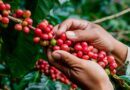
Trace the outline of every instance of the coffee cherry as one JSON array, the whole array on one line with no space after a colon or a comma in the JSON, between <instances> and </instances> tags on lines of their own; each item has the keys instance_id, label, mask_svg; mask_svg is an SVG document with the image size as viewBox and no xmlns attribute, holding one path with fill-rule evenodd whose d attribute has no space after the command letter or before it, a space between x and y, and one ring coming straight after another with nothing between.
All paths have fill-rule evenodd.
<instances>
[{"instance_id":1,"label":"coffee cherry","mask_svg":"<svg viewBox=\"0 0 130 90\"><path fill-rule=\"evenodd\" d=\"M0 13L0 22L2 19L2 15Z\"/></svg>"},{"instance_id":2,"label":"coffee cherry","mask_svg":"<svg viewBox=\"0 0 130 90\"><path fill-rule=\"evenodd\" d=\"M112 69L114 70L111 70L111 74L116 74L116 69Z\"/></svg>"},{"instance_id":3,"label":"coffee cherry","mask_svg":"<svg viewBox=\"0 0 130 90\"><path fill-rule=\"evenodd\" d=\"M88 46L87 42L82 42L81 45L83 47L87 47Z\"/></svg>"},{"instance_id":4,"label":"coffee cherry","mask_svg":"<svg viewBox=\"0 0 130 90\"><path fill-rule=\"evenodd\" d=\"M34 24L33 23L33 20L30 18L26 18L25 21L30 25Z\"/></svg>"},{"instance_id":5,"label":"coffee cherry","mask_svg":"<svg viewBox=\"0 0 130 90\"><path fill-rule=\"evenodd\" d=\"M6 7L4 3L0 3L0 10L2 10L2 11L6 9Z\"/></svg>"},{"instance_id":6,"label":"coffee cherry","mask_svg":"<svg viewBox=\"0 0 130 90\"><path fill-rule=\"evenodd\" d=\"M65 33L62 33L60 36L60 40L61 38L64 42L65 41L67 37L66 37Z\"/></svg>"},{"instance_id":7,"label":"coffee cherry","mask_svg":"<svg viewBox=\"0 0 130 90\"><path fill-rule=\"evenodd\" d=\"M92 52L88 52L88 55L91 59L93 57L94 53Z\"/></svg>"},{"instance_id":8,"label":"coffee cherry","mask_svg":"<svg viewBox=\"0 0 130 90\"><path fill-rule=\"evenodd\" d=\"M40 45L43 46L48 46L49 45L49 41L40 41Z\"/></svg>"},{"instance_id":9,"label":"coffee cherry","mask_svg":"<svg viewBox=\"0 0 130 90\"><path fill-rule=\"evenodd\" d=\"M48 21L44 19L42 22L43 22L47 25L48 25Z\"/></svg>"},{"instance_id":10,"label":"coffee cherry","mask_svg":"<svg viewBox=\"0 0 130 90\"><path fill-rule=\"evenodd\" d=\"M57 41L54 39L53 38L50 42L51 45L54 46L56 45Z\"/></svg>"},{"instance_id":11,"label":"coffee cherry","mask_svg":"<svg viewBox=\"0 0 130 90\"><path fill-rule=\"evenodd\" d=\"M43 22L41 22L38 27L43 30L46 28L47 28L47 24Z\"/></svg>"},{"instance_id":12,"label":"coffee cherry","mask_svg":"<svg viewBox=\"0 0 130 90\"><path fill-rule=\"evenodd\" d=\"M31 12L29 10L25 10L23 13L23 17L25 18L29 18L31 16Z\"/></svg>"},{"instance_id":13,"label":"coffee cherry","mask_svg":"<svg viewBox=\"0 0 130 90\"><path fill-rule=\"evenodd\" d=\"M20 24L15 24L15 28L14 26L15 30L21 31L22 29L22 25Z\"/></svg>"},{"instance_id":14,"label":"coffee cherry","mask_svg":"<svg viewBox=\"0 0 130 90\"><path fill-rule=\"evenodd\" d=\"M48 25L47 27L51 29L52 31L53 27L53 26L49 24Z\"/></svg>"},{"instance_id":15,"label":"coffee cherry","mask_svg":"<svg viewBox=\"0 0 130 90\"><path fill-rule=\"evenodd\" d=\"M28 34L30 31L30 30L26 25L23 29L24 33Z\"/></svg>"},{"instance_id":16,"label":"coffee cherry","mask_svg":"<svg viewBox=\"0 0 130 90\"><path fill-rule=\"evenodd\" d=\"M92 46L88 46L88 50L91 51L95 48Z\"/></svg>"},{"instance_id":17,"label":"coffee cherry","mask_svg":"<svg viewBox=\"0 0 130 90\"><path fill-rule=\"evenodd\" d=\"M38 28L37 27L34 31L34 32L37 36L41 36L42 34L42 30Z\"/></svg>"},{"instance_id":18,"label":"coffee cherry","mask_svg":"<svg viewBox=\"0 0 130 90\"><path fill-rule=\"evenodd\" d=\"M98 58L98 54L94 53L92 57L93 59L97 59Z\"/></svg>"},{"instance_id":19,"label":"coffee cherry","mask_svg":"<svg viewBox=\"0 0 130 90\"><path fill-rule=\"evenodd\" d=\"M115 58L111 55L110 54L107 58L109 63L111 63L115 62Z\"/></svg>"},{"instance_id":20,"label":"coffee cherry","mask_svg":"<svg viewBox=\"0 0 130 90\"><path fill-rule=\"evenodd\" d=\"M8 24L9 23L9 19L6 17L2 17L2 23L4 24Z\"/></svg>"},{"instance_id":21,"label":"coffee cherry","mask_svg":"<svg viewBox=\"0 0 130 90\"><path fill-rule=\"evenodd\" d=\"M82 51L78 51L77 53L77 57L81 58L83 56L83 52Z\"/></svg>"},{"instance_id":22,"label":"coffee cherry","mask_svg":"<svg viewBox=\"0 0 130 90\"><path fill-rule=\"evenodd\" d=\"M57 41L57 45L60 46L63 44L63 40L62 39L58 39Z\"/></svg>"},{"instance_id":23,"label":"coffee cherry","mask_svg":"<svg viewBox=\"0 0 130 90\"><path fill-rule=\"evenodd\" d=\"M104 68L105 67L105 63L101 61L97 63L99 64L99 65Z\"/></svg>"},{"instance_id":24,"label":"coffee cherry","mask_svg":"<svg viewBox=\"0 0 130 90\"><path fill-rule=\"evenodd\" d=\"M98 55L98 59L102 61L105 57L104 55L99 53Z\"/></svg>"},{"instance_id":25,"label":"coffee cherry","mask_svg":"<svg viewBox=\"0 0 130 90\"><path fill-rule=\"evenodd\" d=\"M71 49L67 46L69 45L63 44L61 46L61 50L68 51Z\"/></svg>"},{"instance_id":26,"label":"coffee cherry","mask_svg":"<svg viewBox=\"0 0 130 90\"><path fill-rule=\"evenodd\" d=\"M83 54L82 59L88 60L89 58L89 56L88 55L84 55Z\"/></svg>"},{"instance_id":27,"label":"coffee cherry","mask_svg":"<svg viewBox=\"0 0 130 90\"><path fill-rule=\"evenodd\" d=\"M22 26L27 26L28 24L28 22L24 21L22 22Z\"/></svg>"},{"instance_id":28,"label":"coffee cherry","mask_svg":"<svg viewBox=\"0 0 130 90\"><path fill-rule=\"evenodd\" d=\"M115 63L111 63L110 65L110 69L113 70L113 69L117 68L117 64Z\"/></svg>"},{"instance_id":29,"label":"coffee cherry","mask_svg":"<svg viewBox=\"0 0 130 90\"><path fill-rule=\"evenodd\" d=\"M9 16L9 12L7 10L3 10L2 14L4 14L2 15L6 17Z\"/></svg>"},{"instance_id":30,"label":"coffee cherry","mask_svg":"<svg viewBox=\"0 0 130 90\"><path fill-rule=\"evenodd\" d=\"M82 50L82 46L80 44L76 44L74 47L75 51L81 51Z\"/></svg>"},{"instance_id":31,"label":"coffee cherry","mask_svg":"<svg viewBox=\"0 0 130 90\"><path fill-rule=\"evenodd\" d=\"M54 52L56 50L60 50L60 47L58 46L54 46L53 48Z\"/></svg>"},{"instance_id":32,"label":"coffee cherry","mask_svg":"<svg viewBox=\"0 0 130 90\"><path fill-rule=\"evenodd\" d=\"M108 64L107 58L106 60L105 58L101 61L105 63L105 65L109 65Z\"/></svg>"},{"instance_id":33,"label":"coffee cherry","mask_svg":"<svg viewBox=\"0 0 130 90\"><path fill-rule=\"evenodd\" d=\"M98 49L95 48L91 51L94 53L98 53Z\"/></svg>"},{"instance_id":34,"label":"coffee cherry","mask_svg":"<svg viewBox=\"0 0 130 90\"><path fill-rule=\"evenodd\" d=\"M10 4L5 4L5 8L6 10L10 10L11 8Z\"/></svg>"},{"instance_id":35,"label":"coffee cherry","mask_svg":"<svg viewBox=\"0 0 130 90\"><path fill-rule=\"evenodd\" d=\"M82 50L84 54L88 54L89 51L87 47L83 47Z\"/></svg>"},{"instance_id":36,"label":"coffee cherry","mask_svg":"<svg viewBox=\"0 0 130 90\"><path fill-rule=\"evenodd\" d=\"M22 17L23 15L23 10L19 9L16 11L16 17Z\"/></svg>"},{"instance_id":37,"label":"coffee cherry","mask_svg":"<svg viewBox=\"0 0 130 90\"><path fill-rule=\"evenodd\" d=\"M73 45L72 44L72 41L68 40L66 40L65 43L66 44L69 46Z\"/></svg>"},{"instance_id":38,"label":"coffee cherry","mask_svg":"<svg viewBox=\"0 0 130 90\"><path fill-rule=\"evenodd\" d=\"M48 34L41 34L41 38L44 40L48 40Z\"/></svg>"},{"instance_id":39,"label":"coffee cherry","mask_svg":"<svg viewBox=\"0 0 130 90\"><path fill-rule=\"evenodd\" d=\"M34 37L33 40L34 43L39 43L40 39L40 37Z\"/></svg>"},{"instance_id":40,"label":"coffee cherry","mask_svg":"<svg viewBox=\"0 0 130 90\"><path fill-rule=\"evenodd\" d=\"M47 33L48 33L52 30L48 27L46 27L45 29L44 27L44 32Z\"/></svg>"},{"instance_id":41,"label":"coffee cherry","mask_svg":"<svg viewBox=\"0 0 130 90\"><path fill-rule=\"evenodd\" d=\"M48 38L50 41L53 37L52 33L48 33Z\"/></svg>"}]
</instances>

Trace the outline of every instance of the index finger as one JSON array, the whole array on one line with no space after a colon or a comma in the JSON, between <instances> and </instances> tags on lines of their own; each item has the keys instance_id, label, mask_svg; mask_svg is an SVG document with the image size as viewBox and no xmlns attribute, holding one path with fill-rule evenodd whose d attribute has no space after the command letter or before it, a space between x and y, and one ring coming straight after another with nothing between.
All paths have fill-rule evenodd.
<instances>
[{"instance_id":1,"label":"index finger","mask_svg":"<svg viewBox=\"0 0 130 90\"><path fill-rule=\"evenodd\" d=\"M57 35L61 35L60 34L69 30L75 30L79 29L84 30L86 28L87 28L89 22L84 20L74 19L68 19L66 20L60 24L55 27L54 26L54 31Z\"/></svg>"}]
</instances>

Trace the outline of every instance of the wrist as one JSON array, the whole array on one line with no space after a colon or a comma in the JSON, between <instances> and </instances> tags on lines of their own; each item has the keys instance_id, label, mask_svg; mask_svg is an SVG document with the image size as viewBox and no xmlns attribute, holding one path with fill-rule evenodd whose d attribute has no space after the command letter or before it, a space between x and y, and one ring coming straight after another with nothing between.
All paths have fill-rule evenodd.
<instances>
[{"instance_id":1,"label":"wrist","mask_svg":"<svg viewBox=\"0 0 130 90\"><path fill-rule=\"evenodd\" d=\"M126 45L116 40L114 40L114 44L113 42L114 48L112 52L111 51L112 55L114 55L119 65L122 65L125 61L127 56L128 48Z\"/></svg>"}]
</instances>

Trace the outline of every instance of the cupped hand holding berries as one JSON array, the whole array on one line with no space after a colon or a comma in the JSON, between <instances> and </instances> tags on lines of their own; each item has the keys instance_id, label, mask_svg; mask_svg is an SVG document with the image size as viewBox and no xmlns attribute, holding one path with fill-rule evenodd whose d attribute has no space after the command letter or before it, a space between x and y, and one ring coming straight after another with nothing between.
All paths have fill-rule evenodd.
<instances>
[{"instance_id":1,"label":"cupped hand holding berries","mask_svg":"<svg viewBox=\"0 0 130 90\"><path fill-rule=\"evenodd\" d=\"M86 41L92 45L96 48L100 50L103 50L109 52L115 56L117 61L118 61L119 65L123 64L125 61L127 53L127 46L113 38L109 33L100 26L84 20L72 19L68 19L66 20L60 24L54 27L54 29L53 29L56 34L59 35L64 32L66 32L66 34L67 38L73 41Z\"/></svg>"},{"instance_id":2,"label":"cupped hand holding berries","mask_svg":"<svg viewBox=\"0 0 130 90\"><path fill-rule=\"evenodd\" d=\"M48 50L48 56L49 62L57 68L61 70L66 76L68 76L69 79L73 81L73 83L77 84L78 85L84 90L113 90L113 87L107 75L101 66L96 63L92 61L86 60L88 61L84 60L83 60L65 51L59 50L57 50L53 52L50 51L52 50Z\"/></svg>"}]
</instances>

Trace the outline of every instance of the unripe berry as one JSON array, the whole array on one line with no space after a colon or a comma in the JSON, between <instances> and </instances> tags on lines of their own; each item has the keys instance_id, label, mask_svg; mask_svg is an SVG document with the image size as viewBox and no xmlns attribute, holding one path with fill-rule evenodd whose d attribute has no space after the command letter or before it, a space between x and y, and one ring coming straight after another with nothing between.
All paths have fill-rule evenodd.
<instances>
[{"instance_id":1,"label":"unripe berry","mask_svg":"<svg viewBox=\"0 0 130 90\"><path fill-rule=\"evenodd\" d=\"M3 10L2 14L4 14L2 15L6 17L9 16L9 12L7 10Z\"/></svg>"},{"instance_id":2,"label":"unripe berry","mask_svg":"<svg viewBox=\"0 0 130 90\"><path fill-rule=\"evenodd\" d=\"M43 46L48 46L49 45L49 41L40 41L40 45Z\"/></svg>"},{"instance_id":3,"label":"unripe berry","mask_svg":"<svg viewBox=\"0 0 130 90\"><path fill-rule=\"evenodd\" d=\"M15 28L14 26L15 30L21 31L22 29L22 25L20 24L15 24Z\"/></svg>"},{"instance_id":4,"label":"unripe berry","mask_svg":"<svg viewBox=\"0 0 130 90\"><path fill-rule=\"evenodd\" d=\"M82 50L82 46L80 44L76 44L74 47L75 51L81 51Z\"/></svg>"},{"instance_id":5,"label":"unripe berry","mask_svg":"<svg viewBox=\"0 0 130 90\"><path fill-rule=\"evenodd\" d=\"M67 46L69 45L63 44L61 46L61 50L68 51L71 49Z\"/></svg>"},{"instance_id":6,"label":"unripe berry","mask_svg":"<svg viewBox=\"0 0 130 90\"><path fill-rule=\"evenodd\" d=\"M34 31L34 32L37 36L41 36L42 34L42 30L38 28L37 27Z\"/></svg>"},{"instance_id":7,"label":"unripe berry","mask_svg":"<svg viewBox=\"0 0 130 90\"><path fill-rule=\"evenodd\" d=\"M56 50L60 50L60 47L58 46L54 46L53 48L54 52Z\"/></svg>"},{"instance_id":8,"label":"unripe berry","mask_svg":"<svg viewBox=\"0 0 130 90\"><path fill-rule=\"evenodd\" d=\"M30 18L26 18L25 21L30 25L34 24L33 23L33 20Z\"/></svg>"},{"instance_id":9,"label":"unripe berry","mask_svg":"<svg viewBox=\"0 0 130 90\"><path fill-rule=\"evenodd\" d=\"M22 22L22 26L27 26L28 24L28 22L24 21Z\"/></svg>"},{"instance_id":10,"label":"unripe berry","mask_svg":"<svg viewBox=\"0 0 130 90\"><path fill-rule=\"evenodd\" d=\"M23 13L23 17L25 18L29 18L31 16L31 12L29 10L25 10Z\"/></svg>"},{"instance_id":11,"label":"unripe berry","mask_svg":"<svg viewBox=\"0 0 130 90\"><path fill-rule=\"evenodd\" d=\"M60 46L63 44L63 40L62 39L58 39L57 41L57 45Z\"/></svg>"},{"instance_id":12,"label":"unripe berry","mask_svg":"<svg viewBox=\"0 0 130 90\"><path fill-rule=\"evenodd\" d=\"M48 40L48 34L41 34L41 38L44 40Z\"/></svg>"},{"instance_id":13,"label":"unripe berry","mask_svg":"<svg viewBox=\"0 0 130 90\"><path fill-rule=\"evenodd\" d=\"M54 39L53 38L50 42L51 45L54 46L56 45L57 41Z\"/></svg>"},{"instance_id":14,"label":"unripe berry","mask_svg":"<svg viewBox=\"0 0 130 90\"><path fill-rule=\"evenodd\" d=\"M2 23L4 24L8 24L9 22L9 18L6 17L2 17Z\"/></svg>"},{"instance_id":15,"label":"unripe berry","mask_svg":"<svg viewBox=\"0 0 130 90\"><path fill-rule=\"evenodd\" d=\"M10 4L5 4L5 8L6 10L10 10L11 8Z\"/></svg>"},{"instance_id":16,"label":"unripe berry","mask_svg":"<svg viewBox=\"0 0 130 90\"><path fill-rule=\"evenodd\" d=\"M22 17L23 15L23 10L20 9L16 11L16 16L18 17Z\"/></svg>"},{"instance_id":17,"label":"unripe berry","mask_svg":"<svg viewBox=\"0 0 130 90\"><path fill-rule=\"evenodd\" d=\"M24 33L28 34L30 31L30 30L26 25L23 29Z\"/></svg>"},{"instance_id":18,"label":"unripe berry","mask_svg":"<svg viewBox=\"0 0 130 90\"><path fill-rule=\"evenodd\" d=\"M0 22L2 19L2 15L0 13Z\"/></svg>"},{"instance_id":19,"label":"unripe berry","mask_svg":"<svg viewBox=\"0 0 130 90\"><path fill-rule=\"evenodd\" d=\"M33 40L34 43L39 43L40 39L40 37L34 37Z\"/></svg>"}]
</instances>

